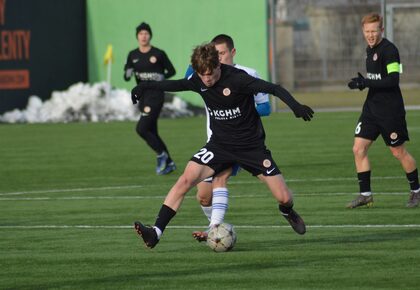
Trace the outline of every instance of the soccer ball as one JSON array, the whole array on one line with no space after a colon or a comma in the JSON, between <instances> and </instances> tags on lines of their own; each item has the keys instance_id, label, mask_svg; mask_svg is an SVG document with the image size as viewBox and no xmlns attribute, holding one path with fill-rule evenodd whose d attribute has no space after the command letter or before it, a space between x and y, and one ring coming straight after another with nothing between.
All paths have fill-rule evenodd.
<instances>
[{"instance_id":1,"label":"soccer ball","mask_svg":"<svg viewBox=\"0 0 420 290\"><path fill-rule=\"evenodd\" d=\"M225 252L231 250L234 246L236 242L236 234L232 225L227 223L223 223L221 224L212 226L209 230L207 240L207 244L213 251L218 252Z\"/></svg>"}]
</instances>

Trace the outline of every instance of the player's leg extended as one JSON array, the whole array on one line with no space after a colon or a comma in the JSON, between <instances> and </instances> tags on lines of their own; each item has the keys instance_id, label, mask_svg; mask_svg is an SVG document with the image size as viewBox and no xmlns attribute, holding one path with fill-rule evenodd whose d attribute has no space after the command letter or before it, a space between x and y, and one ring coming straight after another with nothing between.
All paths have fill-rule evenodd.
<instances>
[{"instance_id":1,"label":"player's leg extended","mask_svg":"<svg viewBox=\"0 0 420 290\"><path fill-rule=\"evenodd\" d=\"M303 234L306 232L306 228L305 224L303 220L293 208L293 197L291 192L287 186L282 175L278 174L273 176L265 176L261 174L257 177L264 182L268 187L277 201L279 202L279 209L281 213L289 223L295 231L299 234Z\"/></svg>"},{"instance_id":2,"label":"player's leg extended","mask_svg":"<svg viewBox=\"0 0 420 290\"><path fill-rule=\"evenodd\" d=\"M183 173L167 195L153 227L146 226L139 222L135 222L135 228L139 235L141 236L147 247L152 248L158 243L161 236L166 227L174 216L181 205L185 195L192 187L205 178L214 174L214 170L207 166L198 164L197 162L189 161Z\"/></svg>"},{"instance_id":3,"label":"player's leg extended","mask_svg":"<svg viewBox=\"0 0 420 290\"><path fill-rule=\"evenodd\" d=\"M287 186L282 175L278 174L273 176L265 176L261 174L257 177L266 184L272 193L274 197L279 203L280 204L284 204L293 203L293 197L291 192Z\"/></svg>"},{"instance_id":4,"label":"player's leg extended","mask_svg":"<svg viewBox=\"0 0 420 290\"><path fill-rule=\"evenodd\" d=\"M346 205L349 208L353 208L365 205L371 206L373 202L373 198L370 185L371 170L368 155L368 151L373 141L371 140L359 137L354 137L353 151L359 186L359 190L360 194L357 198Z\"/></svg>"},{"instance_id":5,"label":"player's leg extended","mask_svg":"<svg viewBox=\"0 0 420 290\"><path fill-rule=\"evenodd\" d=\"M406 205L408 207L417 207L420 202L420 190L419 185L418 172L415 159L412 156L405 148L404 144L394 147L389 147L394 157L399 160L406 174L406 176L410 186L410 194L409 199Z\"/></svg>"},{"instance_id":6,"label":"player's leg extended","mask_svg":"<svg viewBox=\"0 0 420 290\"><path fill-rule=\"evenodd\" d=\"M224 218L226 211L228 207L228 196L227 181L230 176L232 172L232 168L230 168L223 171L213 178L211 183L209 182L200 182L197 186L198 190L197 194L197 198L201 205L203 211L209 220L210 222L209 228L213 225L223 223ZM195 239L200 242L207 240L207 231L194 231L192 234Z\"/></svg>"},{"instance_id":7,"label":"player's leg extended","mask_svg":"<svg viewBox=\"0 0 420 290\"><path fill-rule=\"evenodd\" d=\"M225 214L228 208L228 195L229 195L227 187L227 182L232 173L232 168L228 168L215 176L212 183L213 188L212 193L212 213L211 217L210 226L223 223Z\"/></svg>"},{"instance_id":8,"label":"player's leg extended","mask_svg":"<svg viewBox=\"0 0 420 290\"><path fill-rule=\"evenodd\" d=\"M196 197L202 209L204 214L210 222L212 209L212 178L209 178L209 180L205 180L197 184L197 192Z\"/></svg>"},{"instance_id":9,"label":"player's leg extended","mask_svg":"<svg viewBox=\"0 0 420 290\"><path fill-rule=\"evenodd\" d=\"M212 177L210 177L203 181L198 184L197 185L197 193L196 197L201 207L204 214L207 218L210 223L212 212ZM194 239L200 242L206 241L207 239L207 232L205 231L193 231L192 235Z\"/></svg>"},{"instance_id":10,"label":"player's leg extended","mask_svg":"<svg viewBox=\"0 0 420 290\"><path fill-rule=\"evenodd\" d=\"M170 190L165 199L164 204L169 207L176 211L180 206L186 193L193 187L197 185L201 181L206 178L214 174L214 170L207 166L199 164L193 161L189 161L182 175L178 179L174 186Z\"/></svg>"}]
</instances>

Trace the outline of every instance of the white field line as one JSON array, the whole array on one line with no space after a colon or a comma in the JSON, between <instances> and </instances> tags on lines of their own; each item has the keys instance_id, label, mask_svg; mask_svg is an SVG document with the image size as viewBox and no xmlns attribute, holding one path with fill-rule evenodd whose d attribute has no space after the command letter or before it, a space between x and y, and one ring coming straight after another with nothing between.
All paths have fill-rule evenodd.
<instances>
[{"instance_id":1,"label":"white field line","mask_svg":"<svg viewBox=\"0 0 420 290\"><path fill-rule=\"evenodd\" d=\"M130 225L113 225L115 226L107 225L11 225L7 226L0 226L0 229L131 229L134 227ZM344 229L348 228L352 229L357 228L365 229L374 228L420 228L420 224L379 224L357 225L350 225L306 225L307 228L319 228ZM290 228L290 225L236 225L233 227L240 229L273 229ZM169 226L166 228L175 229L189 229L206 228L202 225L175 225L173 226Z\"/></svg>"},{"instance_id":2,"label":"white field line","mask_svg":"<svg viewBox=\"0 0 420 290\"><path fill-rule=\"evenodd\" d=\"M80 196L58 197L0 197L0 201L43 201L66 200L137 200L158 199L162 200L167 196L161 195L154 196ZM353 193L335 192L337 193L296 193L295 196L304 196L308 197L315 196L336 196L347 195L352 196L357 194ZM242 198L267 198L268 190L267 194L263 193L259 194L229 195L229 197L241 199ZM402 195L404 196L408 194L407 192L375 192L374 195ZM195 195L186 195L184 199L196 199Z\"/></svg>"},{"instance_id":3,"label":"white field line","mask_svg":"<svg viewBox=\"0 0 420 290\"><path fill-rule=\"evenodd\" d=\"M0 192L0 196L14 195L35 194L51 193L74 192L97 191L103 191L122 190L142 188L162 187L165 186L170 187L170 184L163 184L155 185L150 184L142 185L129 185L117 186L95 187L73 188L52 189L44 190L19 191L11 192ZM341 178L319 178L297 179L286 179L286 182L319 182L342 181L357 181L356 177L343 177ZM256 184L261 183L258 179L247 181L235 181L233 180L229 181L229 184ZM404 179L406 177L402 176L395 176L373 177L370 179L375 180L400 179Z\"/></svg>"}]
</instances>

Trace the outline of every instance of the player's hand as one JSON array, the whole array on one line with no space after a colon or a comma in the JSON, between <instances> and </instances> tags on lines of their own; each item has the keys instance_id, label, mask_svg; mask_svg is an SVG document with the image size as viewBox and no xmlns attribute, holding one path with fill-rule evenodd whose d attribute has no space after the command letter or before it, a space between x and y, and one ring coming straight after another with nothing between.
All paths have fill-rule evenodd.
<instances>
[{"instance_id":1,"label":"player's hand","mask_svg":"<svg viewBox=\"0 0 420 290\"><path fill-rule=\"evenodd\" d=\"M133 74L134 69L132 68L127 68L125 71L124 77L126 81L130 80Z\"/></svg>"},{"instance_id":2,"label":"player's hand","mask_svg":"<svg viewBox=\"0 0 420 290\"><path fill-rule=\"evenodd\" d=\"M137 86L133 88L131 92L131 97L133 104L137 104L137 103L140 99L141 97L142 91L140 87L141 86Z\"/></svg>"},{"instance_id":3,"label":"player's hand","mask_svg":"<svg viewBox=\"0 0 420 290\"><path fill-rule=\"evenodd\" d=\"M359 71L358 73L358 77L354 78L353 77L349 83L348 82L348 87L351 89L359 89L360 91L366 88L366 81L365 79Z\"/></svg>"},{"instance_id":4,"label":"player's hand","mask_svg":"<svg viewBox=\"0 0 420 290\"><path fill-rule=\"evenodd\" d=\"M299 104L297 107L293 108L293 111L296 117L299 118L303 118L304 121L310 121L313 117L314 111L308 106Z\"/></svg>"}]
</instances>

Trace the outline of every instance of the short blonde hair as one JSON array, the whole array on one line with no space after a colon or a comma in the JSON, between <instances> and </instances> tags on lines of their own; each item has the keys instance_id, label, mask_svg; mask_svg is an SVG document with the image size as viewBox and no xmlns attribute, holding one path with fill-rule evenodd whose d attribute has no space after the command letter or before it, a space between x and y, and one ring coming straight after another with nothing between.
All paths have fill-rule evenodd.
<instances>
[{"instance_id":1,"label":"short blonde hair","mask_svg":"<svg viewBox=\"0 0 420 290\"><path fill-rule=\"evenodd\" d=\"M380 14L376 13L371 13L366 15L362 18L361 23L362 27L367 23L372 23L379 22L380 29L381 28L383 28L383 18Z\"/></svg>"}]
</instances>

